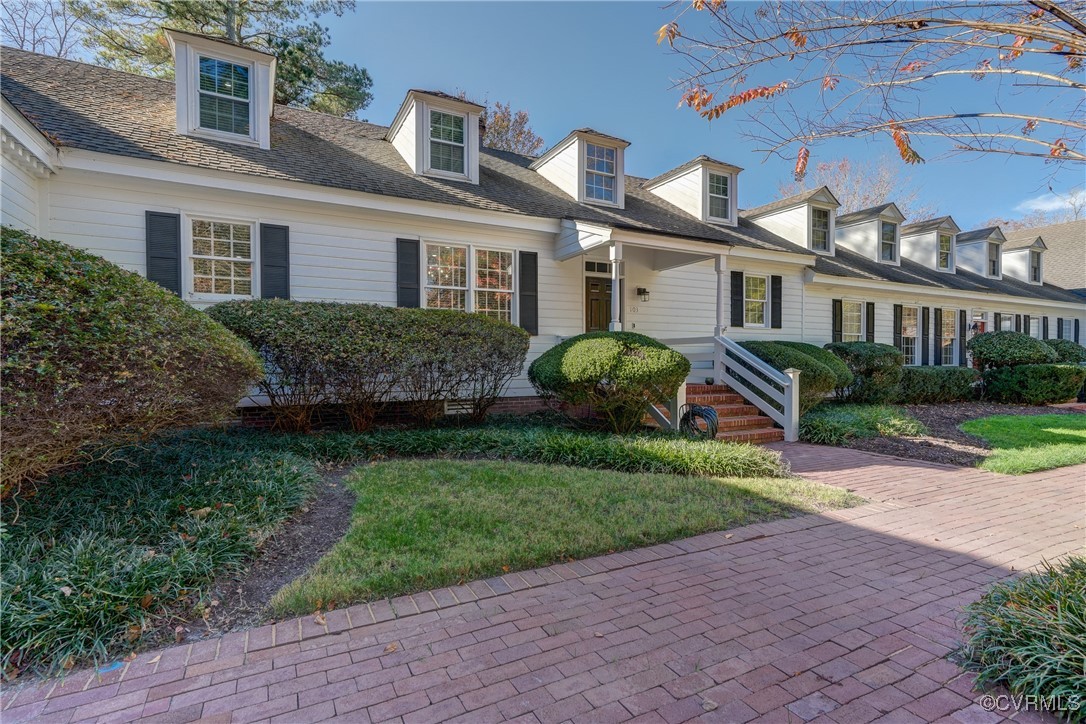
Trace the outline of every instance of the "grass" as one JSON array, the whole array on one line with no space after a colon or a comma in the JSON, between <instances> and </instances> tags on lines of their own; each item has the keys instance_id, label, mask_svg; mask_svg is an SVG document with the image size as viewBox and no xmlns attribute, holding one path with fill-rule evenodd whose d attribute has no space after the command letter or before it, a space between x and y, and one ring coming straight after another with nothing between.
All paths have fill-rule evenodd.
<instances>
[{"instance_id":1,"label":"grass","mask_svg":"<svg viewBox=\"0 0 1086 724\"><path fill-rule=\"evenodd\" d=\"M967 421L960 426L964 432L984 439L994 451L981 462L980 466L991 471L1006 474L1023 474L1086 462L1086 415L1002 415Z\"/></svg>"},{"instance_id":2,"label":"grass","mask_svg":"<svg viewBox=\"0 0 1086 724\"><path fill-rule=\"evenodd\" d=\"M276 614L305 613L324 606L408 593L638 546L643 546L760 521L855 504L859 499L845 491L794 478L714 478L588 470L559 465L430 459L381 462L361 467L347 479L358 497L349 531L344 538L304 576L283 588L271 602Z\"/></svg>"},{"instance_id":3,"label":"grass","mask_svg":"<svg viewBox=\"0 0 1086 724\"><path fill-rule=\"evenodd\" d=\"M977 601L966 607L965 631L968 639L961 652L967 666L978 673L978 685L1003 684L1014 694L1042 697L1060 697L1066 709L1062 712L1070 721L1086 721L1086 703L1082 700L1086 687L1086 577L1086 557L1071 557L1056 564L1046 564L1042 570L1007 582L995 584ZM1077 710L1068 705L1073 702L1080 704Z\"/></svg>"},{"instance_id":4,"label":"grass","mask_svg":"<svg viewBox=\"0 0 1086 724\"><path fill-rule=\"evenodd\" d=\"M913 436L926 434L927 430L923 424L900 407L890 405L868 404L839 404L827 403L802 416L800 423L800 439L806 442L830 445L843 445L850 439L876 437Z\"/></svg>"}]
</instances>

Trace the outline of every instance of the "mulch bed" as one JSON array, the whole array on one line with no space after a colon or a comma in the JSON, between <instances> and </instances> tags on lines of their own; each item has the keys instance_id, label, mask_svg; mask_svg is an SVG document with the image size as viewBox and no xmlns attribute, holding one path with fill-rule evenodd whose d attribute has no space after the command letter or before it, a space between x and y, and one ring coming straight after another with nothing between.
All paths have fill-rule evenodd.
<instances>
[{"instance_id":1,"label":"mulch bed","mask_svg":"<svg viewBox=\"0 0 1086 724\"><path fill-rule=\"evenodd\" d=\"M928 428L929 434L924 436L878 437L850 440L847 447L905 458L965 467L973 467L987 455L990 449L982 439L966 434L957 427L965 421L997 415L1081 414L1067 409L1043 406L1032 406L974 402L937 405L905 405L901 406Z\"/></svg>"}]
</instances>

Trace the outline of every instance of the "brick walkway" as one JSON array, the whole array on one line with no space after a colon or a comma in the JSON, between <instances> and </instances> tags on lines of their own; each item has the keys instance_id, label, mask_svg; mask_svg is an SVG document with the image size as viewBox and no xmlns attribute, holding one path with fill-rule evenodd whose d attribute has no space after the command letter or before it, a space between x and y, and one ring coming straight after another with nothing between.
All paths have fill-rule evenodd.
<instances>
[{"instance_id":1,"label":"brick walkway","mask_svg":"<svg viewBox=\"0 0 1086 724\"><path fill-rule=\"evenodd\" d=\"M2 721L123 721L144 717L159 721L353 721L614 721L677 722L699 717L707 721L950 721L964 724L1000 719L974 703L970 677L942 658L957 643L956 611L990 581L1083 547L1086 465L1023 477L1006 477L837 449L794 444L782 447L797 474L853 489L876 502L850 510L774 522L329 613L323 625L309 617L141 656L96 678L90 671L71 675L62 683L4 692Z\"/></svg>"}]
</instances>

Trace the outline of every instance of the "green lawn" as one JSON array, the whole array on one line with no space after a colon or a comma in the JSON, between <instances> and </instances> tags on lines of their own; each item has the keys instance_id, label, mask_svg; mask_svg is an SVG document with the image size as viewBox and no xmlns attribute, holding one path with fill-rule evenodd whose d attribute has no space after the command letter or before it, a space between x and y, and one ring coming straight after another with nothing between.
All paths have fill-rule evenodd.
<instances>
[{"instance_id":1,"label":"green lawn","mask_svg":"<svg viewBox=\"0 0 1086 724\"><path fill-rule=\"evenodd\" d=\"M960 427L965 432L982 438L993 448L993 452L979 466L1003 474L1022 474L1086 462L1086 414L1019 416L1015 415L995 416L965 422Z\"/></svg>"},{"instance_id":2,"label":"green lawn","mask_svg":"<svg viewBox=\"0 0 1086 724\"><path fill-rule=\"evenodd\" d=\"M430 459L381 462L360 467L347 480L358 496L349 533L312 570L279 592L271 604L277 614L306 613L333 602L337 605L418 591L623 549L633 548L770 519L857 504L860 499L842 490L794 478L714 478L592 470L559 465Z\"/></svg>"}]
</instances>

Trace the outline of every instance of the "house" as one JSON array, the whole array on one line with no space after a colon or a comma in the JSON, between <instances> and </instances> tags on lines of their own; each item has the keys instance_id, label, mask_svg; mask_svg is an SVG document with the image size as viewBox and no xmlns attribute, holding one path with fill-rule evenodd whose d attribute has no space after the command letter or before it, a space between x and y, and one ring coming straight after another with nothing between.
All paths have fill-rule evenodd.
<instances>
[{"instance_id":1,"label":"house","mask_svg":"<svg viewBox=\"0 0 1086 724\"><path fill-rule=\"evenodd\" d=\"M963 233L950 217L909 224L894 204L842 215L831 189L822 188L741 212L742 168L703 154L649 180L625 174L625 156L636 149L617 135L578 127L538 158L483 148L478 134L480 106L440 92L412 89L388 127L272 104L275 57L220 40L168 30L177 68L175 81L158 80L5 47L2 58L3 222L87 249L161 284L196 306L254 296L464 309L511 321L532 333L530 360L560 340L592 329L630 330L656 337L686 353L696 364L692 379L729 380L728 351L737 340L784 339L824 344L834 340L870 340L898 345L914 365L965 365L964 340L980 329L1019 327L1080 340L1086 301L1044 280L1021 279L984 265L989 246L1007 242L997 229ZM522 376L510 387L508 405L522 408L535 400L531 386Z\"/></svg>"},{"instance_id":2,"label":"house","mask_svg":"<svg viewBox=\"0 0 1086 724\"><path fill-rule=\"evenodd\" d=\"M1018 269L1024 269L1023 264L1029 260L1031 273L1034 268L1033 262L1045 264L1043 269L1037 268L1037 272L1048 282L1086 297L1086 218L1067 222L1007 232L1007 242L1003 247L1006 257L1016 256L1012 273L1025 274ZM1022 250L1031 249L1028 259ZM1016 278L1028 278L1020 275ZM1011 271L1011 265L1006 266Z\"/></svg>"}]
</instances>

